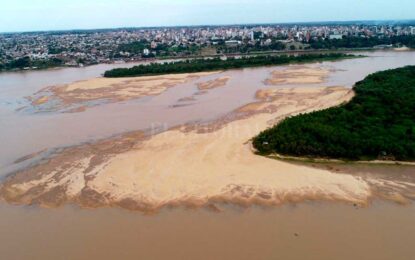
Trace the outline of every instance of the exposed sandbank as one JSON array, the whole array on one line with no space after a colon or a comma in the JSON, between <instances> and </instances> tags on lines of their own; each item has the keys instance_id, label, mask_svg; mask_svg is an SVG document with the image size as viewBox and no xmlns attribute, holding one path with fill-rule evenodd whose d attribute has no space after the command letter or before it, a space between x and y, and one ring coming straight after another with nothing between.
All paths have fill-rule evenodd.
<instances>
[{"instance_id":1,"label":"exposed sandbank","mask_svg":"<svg viewBox=\"0 0 415 260\"><path fill-rule=\"evenodd\" d=\"M225 86L228 81L229 81L231 77L227 76L223 76L225 77L222 77L205 82L199 83L197 85L200 91L201 90L206 90L220 87Z\"/></svg>"},{"instance_id":2,"label":"exposed sandbank","mask_svg":"<svg viewBox=\"0 0 415 260\"><path fill-rule=\"evenodd\" d=\"M266 158L254 154L249 141L254 135L284 117L290 115L327 107L349 100L353 93L348 88L291 88L290 89L268 90L268 101L262 101L262 106L239 112L249 114L238 118L238 112L231 122L215 122L221 127L205 126L179 127L145 139L141 135L124 137L69 149L55 156L47 162L21 172L7 179L1 188L1 194L7 201L26 204L38 203L45 206L56 206L66 203L74 202L87 207L109 206L115 205L131 209L146 210L155 210L168 205L185 205L202 206L212 202L249 203L276 205L286 202L297 202L307 200L337 200L365 204L371 193L369 185L360 178L347 175L341 175L322 170L308 168Z\"/></svg>"},{"instance_id":3,"label":"exposed sandbank","mask_svg":"<svg viewBox=\"0 0 415 260\"><path fill-rule=\"evenodd\" d=\"M394 51L411 51L412 49L405 46L401 46L403 47L394 48Z\"/></svg>"},{"instance_id":4,"label":"exposed sandbank","mask_svg":"<svg viewBox=\"0 0 415 260\"><path fill-rule=\"evenodd\" d=\"M47 87L38 92L34 96L28 97L34 107L47 104L50 101L51 110L56 110L69 109L69 112L80 112L85 110L88 106L85 102L98 101L105 101L111 103L135 99L146 96L153 96L161 94L169 88L198 79L203 76L211 75L218 72L201 72L203 73L183 74L175 74L160 76L135 77L131 78L96 78L88 80L75 82L67 85Z\"/></svg>"},{"instance_id":5,"label":"exposed sandbank","mask_svg":"<svg viewBox=\"0 0 415 260\"><path fill-rule=\"evenodd\" d=\"M388 187L385 191L394 196L378 196L396 201L409 197L415 186L410 182L406 183L389 181L385 182L376 178L339 174L326 169L315 169L255 155L250 144L250 139L261 131L286 117L338 105L351 99L354 91L344 87L292 88L282 88L259 90L256 95L258 101L241 107L220 119L205 125L183 125L152 136L147 136L141 132L135 132L118 137L65 149L47 160L8 177L0 187L0 197L11 203L26 204L39 204L46 207L54 207L69 203L75 203L83 207L94 207L117 206L133 210L154 211L166 206L205 206L220 202L248 205L256 204L265 205L277 205L288 202L300 202L310 200L341 201L365 205L376 195L374 186L382 184ZM316 72L308 71L308 75L312 74L321 79L321 73L318 68ZM305 77L303 83L312 83L316 81ZM286 73L287 78L293 77L290 73Z\"/></svg>"},{"instance_id":6,"label":"exposed sandbank","mask_svg":"<svg viewBox=\"0 0 415 260\"><path fill-rule=\"evenodd\" d=\"M289 84L311 84L322 83L329 73L329 70L322 68L313 68L305 66L291 66L286 69L282 70L276 70L271 73L271 77L265 80L264 83L268 85Z\"/></svg>"},{"instance_id":7,"label":"exposed sandbank","mask_svg":"<svg viewBox=\"0 0 415 260\"><path fill-rule=\"evenodd\" d=\"M148 96L154 96L165 92L168 88L196 80L204 76L212 75L219 72L202 72L200 73L194 73L176 74L157 76L151 76L124 78L96 78L88 80L80 81L64 85L48 87L43 89L31 96L27 97L33 107L40 111L57 111L74 113L79 112L83 112L90 107L98 105L102 103L112 103L130 100ZM293 84L303 84L322 83L329 72L327 69L319 68L314 68L302 65L293 65L283 69L273 71L270 77L263 82L268 85ZM195 84L199 90L198 94L202 94L211 89L225 86L231 77L229 76L223 76L203 82L199 82ZM195 99L195 95L178 101L187 101L191 99Z\"/></svg>"}]
</instances>

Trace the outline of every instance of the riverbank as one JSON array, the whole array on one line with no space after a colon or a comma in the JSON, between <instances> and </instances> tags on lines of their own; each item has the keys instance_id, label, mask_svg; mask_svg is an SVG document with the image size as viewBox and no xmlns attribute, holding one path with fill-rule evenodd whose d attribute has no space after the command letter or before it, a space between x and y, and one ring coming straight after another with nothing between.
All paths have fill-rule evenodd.
<instances>
[{"instance_id":1,"label":"riverbank","mask_svg":"<svg viewBox=\"0 0 415 260\"><path fill-rule=\"evenodd\" d=\"M138 63L161 62L171 60L196 59L204 59L225 57L248 57L253 56L276 55L287 55L310 54L333 53L351 53L374 52L379 51L379 49L373 48L343 48L334 50L330 49L310 50L297 50L267 51L256 51L248 53L231 53L212 55L192 55L180 57L176 56L165 56L154 58L139 59L127 60L119 61L121 60L116 60L109 62L94 64L84 64L81 66L50 66L46 68L26 69L22 69L0 70L0 73L15 72L41 71L58 69L71 68L80 68L99 65L108 64L129 64ZM385 49L381 51L412 51L415 49L406 47L397 48Z\"/></svg>"},{"instance_id":2,"label":"riverbank","mask_svg":"<svg viewBox=\"0 0 415 260\"><path fill-rule=\"evenodd\" d=\"M210 55L201 55L175 56L165 56L154 58L135 59L127 60L113 60L113 61L94 64L83 64L79 66L74 66L64 65L32 68L30 67L23 69L4 69L0 70L0 73L13 72L43 71L48 70L60 69L69 68L80 68L106 64L126 64L139 63L160 62L172 60L195 59L203 59L218 58L226 56L227 57L248 57L253 56L276 55L284 55L291 54L289 55L308 54L335 53L345 53L375 51L378 49L368 48L362 48L354 49L348 49L326 50L297 50L293 51L289 50L279 51L265 51L245 53L233 53Z\"/></svg>"},{"instance_id":3,"label":"riverbank","mask_svg":"<svg viewBox=\"0 0 415 260\"><path fill-rule=\"evenodd\" d=\"M175 56L163 56L155 58L136 59L128 60L116 60L109 62L100 63L96 64L84 64L81 66L50 66L46 68L39 68L31 69L33 68L23 69L0 70L0 73L13 72L18 72L39 71L59 69L70 68L80 68L99 65L108 64L127 64L138 63L161 62L171 60L196 59L204 59L225 57L248 57L253 56L276 55L293 55L310 54L333 53L352 53L375 52L380 50L376 48L340 48L338 49L320 49L316 50L312 49L308 50L285 50L263 51L254 51L247 53L231 53L211 55L201 55ZM382 51L413 51L413 48L403 47L398 48L383 49Z\"/></svg>"}]
</instances>

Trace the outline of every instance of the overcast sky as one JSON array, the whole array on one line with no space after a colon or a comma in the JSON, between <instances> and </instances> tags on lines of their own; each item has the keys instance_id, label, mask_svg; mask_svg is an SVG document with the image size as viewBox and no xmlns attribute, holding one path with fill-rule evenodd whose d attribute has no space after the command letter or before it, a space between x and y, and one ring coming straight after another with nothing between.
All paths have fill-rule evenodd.
<instances>
[{"instance_id":1,"label":"overcast sky","mask_svg":"<svg viewBox=\"0 0 415 260\"><path fill-rule=\"evenodd\" d=\"M277 0L208 0L204 1L194 0L153 0L149 1L141 0L0 0L0 32L75 29L83 29L125 27L158 26L221 24L264 23L360 20L378 20L415 19L415 0Z\"/></svg>"}]
</instances>

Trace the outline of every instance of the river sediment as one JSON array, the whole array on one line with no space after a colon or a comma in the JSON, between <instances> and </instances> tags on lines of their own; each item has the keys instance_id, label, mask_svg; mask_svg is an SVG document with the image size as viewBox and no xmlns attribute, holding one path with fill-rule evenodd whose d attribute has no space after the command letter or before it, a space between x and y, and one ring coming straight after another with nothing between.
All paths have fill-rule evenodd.
<instances>
[{"instance_id":1,"label":"river sediment","mask_svg":"<svg viewBox=\"0 0 415 260\"><path fill-rule=\"evenodd\" d=\"M151 136L146 136L137 132L113 139L67 149L44 162L9 177L0 187L0 194L6 201L21 204L38 204L48 207L55 207L70 203L76 203L84 207L101 207L114 206L149 212L155 211L167 206L177 206L181 205L195 207L211 206L217 203L229 203L241 205L276 205L313 200L340 201L366 205L373 196L372 182L357 176L338 174L322 169L314 169L265 158L255 154L250 145L250 139L256 134L287 116L322 109L348 101L354 95L350 89L338 87L324 87L322 88L293 88L271 89L256 95L264 97L253 106L246 106L226 117L202 126L194 125L185 125Z\"/></svg>"}]
</instances>

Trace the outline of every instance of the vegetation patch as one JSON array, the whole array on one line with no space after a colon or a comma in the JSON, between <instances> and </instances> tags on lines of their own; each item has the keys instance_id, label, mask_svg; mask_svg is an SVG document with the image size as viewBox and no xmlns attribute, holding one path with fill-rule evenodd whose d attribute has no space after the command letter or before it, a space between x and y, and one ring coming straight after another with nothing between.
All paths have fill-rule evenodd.
<instances>
[{"instance_id":1,"label":"vegetation patch","mask_svg":"<svg viewBox=\"0 0 415 260\"><path fill-rule=\"evenodd\" d=\"M353 160L370 160L374 159L387 160L402 160L411 161L415 160L415 66L408 66L402 68L375 73L370 75L355 85L354 89L356 96L348 103L340 106L287 118L275 126L262 132L253 139L253 145L260 153L268 155L274 153L290 156L330 158Z\"/></svg>"}]
</instances>

